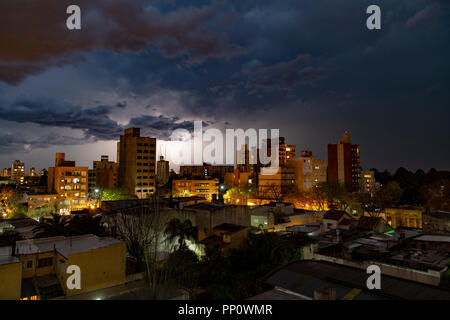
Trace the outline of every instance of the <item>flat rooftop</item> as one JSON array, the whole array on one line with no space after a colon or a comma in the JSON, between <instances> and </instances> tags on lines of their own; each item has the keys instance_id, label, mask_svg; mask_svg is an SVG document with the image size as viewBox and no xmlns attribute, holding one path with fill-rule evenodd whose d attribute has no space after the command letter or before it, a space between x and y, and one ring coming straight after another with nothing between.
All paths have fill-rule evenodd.
<instances>
[{"instance_id":1,"label":"flat rooftop","mask_svg":"<svg viewBox=\"0 0 450 320\"><path fill-rule=\"evenodd\" d=\"M63 236L46 238L25 240L16 242L16 255L36 254L37 253L49 252L56 250L66 257L71 254L75 253L86 252L95 249L109 246L114 244L121 243L121 241L111 237L98 237L91 234L78 236L68 237Z\"/></svg>"},{"instance_id":2,"label":"flat rooftop","mask_svg":"<svg viewBox=\"0 0 450 320\"><path fill-rule=\"evenodd\" d=\"M414 239L415 240L420 241L439 242L445 242L450 243L450 236L431 235L423 235Z\"/></svg>"},{"instance_id":3,"label":"flat rooftop","mask_svg":"<svg viewBox=\"0 0 450 320\"><path fill-rule=\"evenodd\" d=\"M369 290L366 285L368 275L365 270L350 267L323 261L303 260L288 264L274 271L262 279L263 282L275 287L280 287L308 297L314 297L314 290L327 286L336 287L336 300L387 300L450 300L450 291L440 288L389 276L381 276L381 290Z\"/></svg>"}]
</instances>

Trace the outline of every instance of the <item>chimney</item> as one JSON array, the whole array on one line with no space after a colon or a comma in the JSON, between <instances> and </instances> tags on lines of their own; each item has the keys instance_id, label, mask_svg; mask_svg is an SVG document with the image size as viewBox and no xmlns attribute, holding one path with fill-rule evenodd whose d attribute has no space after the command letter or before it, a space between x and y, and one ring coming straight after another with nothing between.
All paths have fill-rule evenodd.
<instances>
[{"instance_id":1,"label":"chimney","mask_svg":"<svg viewBox=\"0 0 450 320\"><path fill-rule=\"evenodd\" d=\"M328 286L318 289L314 290L314 300L336 300L336 288L334 287Z\"/></svg>"}]
</instances>

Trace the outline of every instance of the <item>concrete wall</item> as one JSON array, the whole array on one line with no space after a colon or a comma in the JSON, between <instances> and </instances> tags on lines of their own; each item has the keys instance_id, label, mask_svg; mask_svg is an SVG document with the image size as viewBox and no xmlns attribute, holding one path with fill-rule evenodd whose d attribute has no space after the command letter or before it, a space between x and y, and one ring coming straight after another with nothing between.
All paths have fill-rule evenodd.
<instances>
[{"instance_id":1,"label":"concrete wall","mask_svg":"<svg viewBox=\"0 0 450 320\"><path fill-rule=\"evenodd\" d=\"M20 299L21 295L22 271L22 262L17 262L3 265L0 265L0 300L16 300Z\"/></svg>"},{"instance_id":2,"label":"concrete wall","mask_svg":"<svg viewBox=\"0 0 450 320\"><path fill-rule=\"evenodd\" d=\"M380 267L382 275L386 275L417 282L435 286L439 286L440 283L441 273L437 271L432 270L428 270L428 272L421 271L407 268L370 261L361 262L361 263L328 256L318 254L314 254L314 260L325 261L356 268L366 270L369 265L376 265Z\"/></svg>"},{"instance_id":3,"label":"concrete wall","mask_svg":"<svg viewBox=\"0 0 450 320\"><path fill-rule=\"evenodd\" d=\"M59 253L56 255L57 263L55 266L56 274L66 295L69 296L103 288L114 286L126 282L126 247L125 243L118 243L103 248L99 248L79 253L70 254L68 258L64 257ZM66 274L66 268L71 265L76 265L80 267L81 275L81 289L75 289L69 290L66 285L69 274Z\"/></svg>"}]
</instances>

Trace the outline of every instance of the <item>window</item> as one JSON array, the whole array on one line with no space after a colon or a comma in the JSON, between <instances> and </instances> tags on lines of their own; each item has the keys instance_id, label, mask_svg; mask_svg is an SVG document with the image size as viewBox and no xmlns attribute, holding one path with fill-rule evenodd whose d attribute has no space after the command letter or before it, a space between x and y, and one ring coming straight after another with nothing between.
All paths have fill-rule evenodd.
<instances>
[{"instance_id":1,"label":"window","mask_svg":"<svg viewBox=\"0 0 450 320\"><path fill-rule=\"evenodd\" d=\"M23 265L23 269L25 270L29 270L33 268L33 260L27 260L29 261L25 261Z\"/></svg>"},{"instance_id":2,"label":"window","mask_svg":"<svg viewBox=\"0 0 450 320\"><path fill-rule=\"evenodd\" d=\"M43 258L38 260L38 268L48 267L53 265L53 257L48 257L50 258Z\"/></svg>"}]
</instances>

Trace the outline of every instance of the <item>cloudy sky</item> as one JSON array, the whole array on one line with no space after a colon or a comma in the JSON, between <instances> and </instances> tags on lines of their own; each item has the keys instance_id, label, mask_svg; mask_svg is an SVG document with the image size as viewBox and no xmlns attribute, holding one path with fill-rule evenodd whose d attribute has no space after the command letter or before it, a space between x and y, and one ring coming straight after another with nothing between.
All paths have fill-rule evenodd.
<instances>
[{"instance_id":1,"label":"cloudy sky","mask_svg":"<svg viewBox=\"0 0 450 320\"><path fill-rule=\"evenodd\" d=\"M327 144L337 141L345 130L350 131L354 143L360 144L363 167L393 170L398 167L450 169L450 0L320 0L227 0L199 1L167 0L163 1L127 0L1 0L0 5L0 167L8 167L15 158L39 169L53 164L54 152L66 152L67 157L87 166L103 154L116 158L116 141L125 127L139 126L144 134L164 140L177 128L191 129L193 120L203 120L210 128L279 128L283 136L300 150L312 150L317 157L326 159ZM71 4L80 5L82 13L82 30L70 32L66 26L66 8ZM366 8L375 3L381 8L381 30L368 30Z\"/></svg>"}]
</instances>

